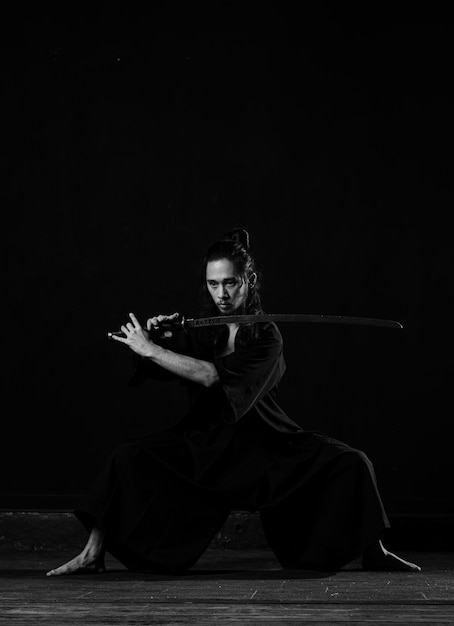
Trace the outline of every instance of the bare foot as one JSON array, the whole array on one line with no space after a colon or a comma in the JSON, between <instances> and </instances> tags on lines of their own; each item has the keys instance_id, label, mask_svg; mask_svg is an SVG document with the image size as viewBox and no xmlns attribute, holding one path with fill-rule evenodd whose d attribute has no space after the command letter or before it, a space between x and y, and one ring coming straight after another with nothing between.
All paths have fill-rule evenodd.
<instances>
[{"instance_id":1,"label":"bare foot","mask_svg":"<svg viewBox=\"0 0 454 626\"><path fill-rule=\"evenodd\" d=\"M76 557L59 567L46 573L47 576L55 576L79 573L92 571L90 572L100 573L105 571L104 557L105 553L105 548L103 544L104 535L100 529L93 527L86 545L82 552Z\"/></svg>"},{"instance_id":2,"label":"bare foot","mask_svg":"<svg viewBox=\"0 0 454 626\"><path fill-rule=\"evenodd\" d=\"M56 569L51 570L45 575L50 576L55 576L72 574L86 572L91 572L100 573L105 572L104 560L101 555L97 555L88 550L85 550L74 558Z\"/></svg>"},{"instance_id":3,"label":"bare foot","mask_svg":"<svg viewBox=\"0 0 454 626\"><path fill-rule=\"evenodd\" d=\"M364 552L362 561L363 569L371 571L387 571L420 572L421 568L417 565L401 558L385 549L380 540L379 542Z\"/></svg>"}]
</instances>

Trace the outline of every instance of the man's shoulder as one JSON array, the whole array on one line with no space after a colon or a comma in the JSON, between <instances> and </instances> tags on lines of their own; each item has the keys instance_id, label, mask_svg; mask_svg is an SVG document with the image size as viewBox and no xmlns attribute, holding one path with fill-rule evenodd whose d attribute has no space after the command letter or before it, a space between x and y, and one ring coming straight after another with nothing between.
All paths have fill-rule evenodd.
<instances>
[{"instance_id":1,"label":"man's shoulder","mask_svg":"<svg viewBox=\"0 0 454 626\"><path fill-rule=\"evenodd\" d=\"M258 323L259 329L259 336L269 340L273 340L282 344L283 342L282 336L278 327L275 322L266 320Z\"/></svg>"}]
</instances>

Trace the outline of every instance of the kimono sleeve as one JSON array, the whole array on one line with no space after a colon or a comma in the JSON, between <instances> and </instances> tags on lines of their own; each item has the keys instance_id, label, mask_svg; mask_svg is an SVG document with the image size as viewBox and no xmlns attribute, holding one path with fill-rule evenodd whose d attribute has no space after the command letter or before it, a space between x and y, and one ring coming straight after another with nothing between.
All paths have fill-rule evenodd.
<instances>
[{"instance_id":1,"label":"kimono sleeve","mask_svg":"<svg viewBox=\"0 0 454 626\"><path fill-rule=\"evenodd\" d=\"M282 337L274 324L266 328L259 338L244 346L237 346L234 352L227 356L215 359L214 363L218 373L222 389L227 400L228 408L224 415L227 422L236 422L252 409L279 381L285 368L282 352Z\"/></svg>"}]
</instances>

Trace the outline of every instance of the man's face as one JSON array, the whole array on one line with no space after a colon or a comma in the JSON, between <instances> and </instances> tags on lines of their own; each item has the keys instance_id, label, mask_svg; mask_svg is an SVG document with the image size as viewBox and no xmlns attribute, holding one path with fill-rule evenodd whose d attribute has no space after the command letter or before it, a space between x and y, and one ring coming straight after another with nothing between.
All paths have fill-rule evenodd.
<instances>
[{"instance_id":1,"label":"man's face","mask_svg":"<svg viewBox=\"0 0 454 626\"><path fill-rule=\"evenodd\" d=\"M208 290L214 302L222 315L230 315L244 303L247 297L248 291L247 283L242 276L236 273L234 265L229 259L221 259L208 262L206 270L206 282Z\"/></svg>"}]
</instances>

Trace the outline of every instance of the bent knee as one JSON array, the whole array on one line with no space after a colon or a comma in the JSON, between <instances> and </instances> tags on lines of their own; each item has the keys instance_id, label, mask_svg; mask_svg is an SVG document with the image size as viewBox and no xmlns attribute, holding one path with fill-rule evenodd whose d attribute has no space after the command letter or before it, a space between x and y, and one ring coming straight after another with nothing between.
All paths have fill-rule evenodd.
<instances>
[{"instance_id":1,"label":"bent knee","mask_svg":"<svg viewBox=\"0 0 454 626\"><path fill-rule=\"evenodd\" d=\"M370 470L374 468L372 462L365 452L361 450L353 448L345 452L341 455L352 465L361 466L366 466Z\"/></svg>"}]
</instances>

